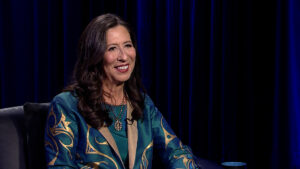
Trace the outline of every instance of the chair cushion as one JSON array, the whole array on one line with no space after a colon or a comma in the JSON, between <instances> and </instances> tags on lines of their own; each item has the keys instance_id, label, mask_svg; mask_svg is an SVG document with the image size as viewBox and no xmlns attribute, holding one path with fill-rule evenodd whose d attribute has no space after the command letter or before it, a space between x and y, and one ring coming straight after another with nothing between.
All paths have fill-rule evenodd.
<instances>
[{"instance_id":1,"label":"chair cushion","mask_svg":"<svg viewBox=\"0 0 300 169\"><path fill-rule=\"evenodd\" d=\"M28 165L30 169L41 169L46 168L46 164L44 148L44 139L45 125L48 111L50 103L25 103L24 106L25 121L25 125L27 133L27 147Z\"/></svg>"}]
</instances>

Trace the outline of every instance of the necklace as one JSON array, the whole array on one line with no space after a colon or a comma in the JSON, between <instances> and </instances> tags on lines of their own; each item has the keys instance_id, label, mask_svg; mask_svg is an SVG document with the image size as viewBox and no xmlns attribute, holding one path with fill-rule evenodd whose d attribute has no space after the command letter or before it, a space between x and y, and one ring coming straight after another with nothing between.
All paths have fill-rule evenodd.
<instances>
[{"instance_id":1,"label":"necklace","mask_svg":"<svg viewBox=\"0 0 300 169\"><path fill-rule=\"evenodd\" d=\"M123 113L123 108L125 104L125 97L124 95L121 105L122 103L121 109L118 117L114 111L112 111L113 113L115 122L114 127L116 131L120 131L122 128L122 123L121 121L123 114L125 111Z\"/></svg>"}]
</instances>

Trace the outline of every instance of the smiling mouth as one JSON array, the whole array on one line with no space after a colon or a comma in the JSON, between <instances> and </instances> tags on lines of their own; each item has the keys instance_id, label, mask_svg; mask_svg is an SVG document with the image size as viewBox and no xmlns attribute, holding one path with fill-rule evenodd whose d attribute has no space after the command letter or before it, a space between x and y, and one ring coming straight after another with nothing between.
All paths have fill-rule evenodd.
<instances>
[{"instance_id":1,"label":"smiling mouth","mask_svg":"<svg viewBox=\"0 0 300 169\"><path fill-rule=\"evenodd\" d=\"M124 66L119 66L115 67L119 72L123 73L128 71L129 65L122 65Z\"/></svg>"}]
</instances>

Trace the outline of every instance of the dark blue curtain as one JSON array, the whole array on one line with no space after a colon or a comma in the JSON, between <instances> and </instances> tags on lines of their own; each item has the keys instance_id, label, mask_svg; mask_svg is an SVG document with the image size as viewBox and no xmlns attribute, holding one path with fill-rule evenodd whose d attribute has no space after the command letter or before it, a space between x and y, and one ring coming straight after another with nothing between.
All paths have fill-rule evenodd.
<instances>
[{"instance_id":1,"label":"dark blue curtain","mask_svg":"<svg viewBox=\"0 0 300 169\"><path fill-rule=\"evenodd\" d=\"M247 0L242 1L234 0L133 0L109 0L50 0L46 1L30 0L0 0L0 108L21 105L25 102L49 102L69 82L76 57L76 48L79 37L84 28L93 17L108 12L117 14L130 22L136 32L138 43L138 51L142 58L142 68L143 80L149 94L174 130L184 143L190 145L196 155L218 162L227 161L246 161L249 168L272 168L277 169L300 168L300 21L300 2L296 0L257 1Z\"/></svg>"}]
</instances>

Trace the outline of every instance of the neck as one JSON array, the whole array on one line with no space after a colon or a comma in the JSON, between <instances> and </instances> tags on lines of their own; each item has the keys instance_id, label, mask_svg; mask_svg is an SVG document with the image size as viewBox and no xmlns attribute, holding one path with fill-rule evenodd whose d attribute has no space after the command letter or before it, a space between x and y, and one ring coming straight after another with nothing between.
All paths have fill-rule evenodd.
<instances>
[{"instance_id":1,"label":"neck","mask_svg":"<svg viewBox=\"0 0 300 169\"><path fill-rule=\"evenodd\" d=\"M102 88L104 93L103 96L105 102L112 105L118 105L122 104L124 96L124 83L120 84L112 84L107 82L103 82L103 86Z\"/></svg>"}]
</instances>

